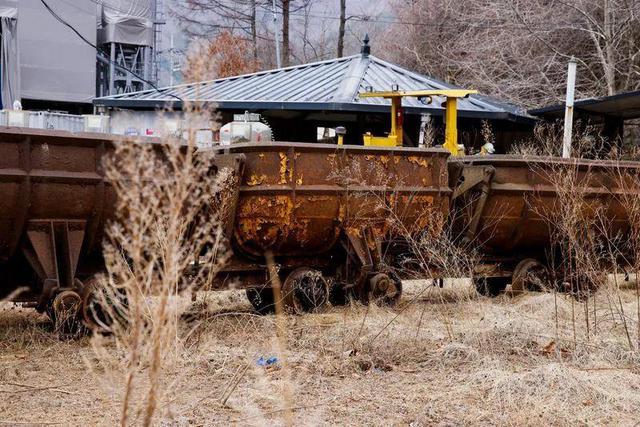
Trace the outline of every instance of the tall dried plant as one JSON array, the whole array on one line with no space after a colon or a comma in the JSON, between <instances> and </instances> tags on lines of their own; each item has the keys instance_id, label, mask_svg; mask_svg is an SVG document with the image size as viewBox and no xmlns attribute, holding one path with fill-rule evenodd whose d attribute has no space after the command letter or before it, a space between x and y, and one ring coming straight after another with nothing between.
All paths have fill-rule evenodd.
<instances>
[{"instance_id":1,"label":"tall dried plant","mask_svg":"<svg viewBox=\"0 0 640 427\"><path fill-rule=\"evenodd\" d=\"M159 414L167 414L167 400L174 391L168 379L169 374L179 368L183 356L182 336L179 319L185 308L183 294L208 285L227 257L222 231L222 204L232 175L228 170L215 171L212 167L212 155L208 152L196 152L192 137L187 145L177 140L167 139L158 144L123 142L116 145L114 154L105 160L106 177L115 190L116 200L115 218L107 227L107 239L104 245L106 273L99 281L100 308L101 328L110 334L94 334L92 343L99 363L108 377L115 382L114 387L121 400L120 421L122 426L132 424L153 425Z\"/></svg>"},{"instance_id":2,"label":"tall dried plant","mask_svg":"<svg viewBox=\"0 0 640 427\"><path fill-rule=\"evenodd\" d=\"M638 197L638 188L640 188L640 177L639 172L635 164L617 162L611 167L612 173L613 181L618 189L616 200L620 205L624 212L625 218L628 222L628 229L625 235L625 247L622 255L623 269L626 268L631 271L626 271L626 276L629 277L629 272L633 274L635 282L634 284L636 299L636 308L638 311L638 316L635 320L637 324L636 333L636 348L640 350L640 287L638 281L640 277L640 197ZM623 308L621 302L619 307Z\"/></svg>"},{"instance_id":3,"label":"tall dried plant","mask_svg":"<svg viewBox=\"0 0 640 427\"><path fill-rule=\"evenodd\" d=\"M344 223L346 227L370 225L376 229L377 236L383 244L382 262L398 278L423 280L420 291L409 300L400 305L395 316L369 339L364 348L373 351L373 345L383 332L389 329L407 309L426 298L442 303L453 295L439 292L444 278L457 279L473 277L480 259L476 242L458 242L452 228L455 221L442 211L438 202L432 203L423 194L402 191L406 184L402 176L389 173L386 160L362 165L355 161L333 171L329 178L348 189L353 187L359 190L347 193L347 203L352 209L345 212ZM450 340L455 339L451 314L440 303L429 308L439 313ZM473 297L476 292L468 292L469 288L462 286L455 290L455 300ZM369 314L368 308L360 328L361 333ZM419 320L416 329L416 337L419 332L421 325ZM424 317L425 304L420 318Z\"/></svg>"}]
</instances>

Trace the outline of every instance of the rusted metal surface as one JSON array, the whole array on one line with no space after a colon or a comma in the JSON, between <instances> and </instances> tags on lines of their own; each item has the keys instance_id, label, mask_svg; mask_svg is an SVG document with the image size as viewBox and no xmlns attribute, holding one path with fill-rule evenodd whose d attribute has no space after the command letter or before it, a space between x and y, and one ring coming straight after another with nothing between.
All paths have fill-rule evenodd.
<instances>
[{"instance_id":1,"label":"rusted metal surface","mask_svg":"<svg viewBox=\"0 0 640 427\"><path fill-rule=\"evenodd\" d=\"M82 275L82 269L95 258L101 256L100 246L105 222L112 213L115 205L115 195L109 186L105 185L102 164L104 154L113 147L114 139L92 134L73 134L65 132L15 128L1 128L0 133L0 236L0 270L4 278L0 286L0 296L22 286L29 286L39 294L37 307L42 310L52 297L55 288L72 288L77 275Z\"/></svg>"},{"instance_id":2,"label":"rusted metal surface","mask_svg":"<svg viewBox=\"0 0 640 427\"><path fill-rule=\"evenodd\" d=\"M88 221L86 228L94 234L100 231L107 207L112 207L113 203L105 203L105 199L114 196L105 193L103 185L103 174L101 163L106 144L111 144L111 140L84 135L75 135L64 132L39 131L34 129L4 128L0 130L0 195L2 199L0 206L0 259L6 260L14 254L29 220L81 220ZM97 240L94 235L90 237L93 242Z\"/></svg>"},{"instance_id":3,"label":"rusted metal surface","mask_svg":"<svg viewBox=\"0 0 640 427\"><path fill-rule=\"evenodd\" d=\"M246 257L259 259L268 251L281 258L326 255L337 245L342 231L351 228L357 234L364 225L374 228L379 236L388 232L388 218L395 213L400 221L410 228L425 228L430 226L430 214L437 210L446 216L451 191L448 186L446 163L447 153L443 150L402 148L347 146L300 143L269 143L265 144L237 144L220 151L219 157L242 153L246 158L236 211L233 238L236 249Z\"/></svg>"},{"instance_id":4,"label":"rusted metal surface","mask_svg":"<svg viewBox=\"0 0 640 427\"><path fill-rule=\"evenodd\" d=\"M431 223L432 213L438 212L445 216L448 210L451 191L448 186L447 154L444 150L345 146L298 143L270 143L266 144L240 144L218 150L212 166L212 173L228 167L235 178L230 205L224 208L227 215L226 231L232 243L234 262L227 266L226 272L241 278L245 287L268 284L263 255L272 252L284 275L300 267L335 275L349 256L358 267L341 276L366 283L383 268L380 245L390 234L391 218L411 230L441 227L441 222ZM102 167L104 158L122 138L29 129L3 128L0 133L0 273L4 279L0 284L0 297L21 286L29 286L31 293L23 298L42 311L49 311L57 295L67 291L77 292L83 300L82 317L89 323L87 309L91 304L91 277L104 266L100 250L106 222L113 216L116 203L114 190L106 181ZM360 247L360 255L369 257L364 263L345 239L346 234Z\"/></svg>"},{"instance_id":5,"label":"rusted metal surface","mask_svg":"<svg viewBox=\"0 0 640 427\"><path fill-rule=\"evenodd\" d=\"M484 191L479 179L474 188L467 189L467 197L462 197L461 192L453 190L457 197L451 215L456 221L455 232L480 246L485 257L508 258L518 258L527 254L544 255L551 245L551 231L555 222L554 215L559 212L558 205L561 201L558 195L557 179L560 170L571 171L576 174L577 190L583 194L590 209L600 208L610 223L609 232L613 235L626 232L629 226L626 210L621 201L621 195L633 193L640 196L640 189L632 182L621 186L620 176L640 177L640 163L598 160L492 155L450 159L449 166L451 171L452 187L464 185L459 180L461 167L470 176L478 176L478 170L492 170L491 179ZM473 218L478 218L476 223L474 228Z\"/></svg>"}]
</instances>

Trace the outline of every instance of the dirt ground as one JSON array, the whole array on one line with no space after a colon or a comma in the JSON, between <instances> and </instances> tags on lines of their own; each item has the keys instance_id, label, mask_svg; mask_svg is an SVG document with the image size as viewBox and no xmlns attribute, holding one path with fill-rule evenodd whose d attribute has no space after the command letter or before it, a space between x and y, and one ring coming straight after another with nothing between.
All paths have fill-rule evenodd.
<instances>
[{"instance_id":1,"label":"dirt ground","mask_svg":"<svg viewBox=\"0 0 640 427\"><path fill-rule=\"evenodd\" d=\"M590 301L576 301L564 295L536 293L490 299L478 297L463 283L446 283L443 290L424 282L408 283L401 304L393 309L355 305L331 308L323 313L285 317L286 338L276 339L277 317L253 315L242 291L221 292L208 302L207 309L184 320L185 330L192 330L180 354L179 363L164 373L168 391L156 421L158 425L331 425L469 425L637 425L640 420L640 353L638 349L638 303L635 289L599 291ZM0 425L112 425L118 422L120 403L117 381L99 370L89 369L95 356L89 337L70 341L59 341L45 318L29 310L5 304L0 310ZM268 367L257 363L273 356L278 360Z\"/></svg>"}]
</instances>

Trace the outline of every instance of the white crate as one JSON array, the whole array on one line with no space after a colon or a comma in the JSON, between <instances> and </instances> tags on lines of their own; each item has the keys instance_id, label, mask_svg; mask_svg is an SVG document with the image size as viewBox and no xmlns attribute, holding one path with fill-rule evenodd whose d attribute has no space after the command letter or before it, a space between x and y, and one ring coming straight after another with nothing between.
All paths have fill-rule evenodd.
<instances>
[{"instance_id":1,"label":"white crate","mask_svg":"<svg viewBox=\"0 0 640 427\"><path fill-rule=\"evenodd\" d=\"M31 114L29 122L29 127L34 128L52 130L60 130L72 132L82 132L84 128L84 122L82 116L51 112L40 111L38 112L30 112Z\"/></svg>"},{"instance_id":2,"label":"white crate","mask_svg":"<svg viewBox=\"0 0 640 427\"><path fill-rule=\"evenodd\" d=\"M82 115L84 123L83 128L84 132L109 133L109 116L103 115Z\"/></svg>"},{"instance_id":3,"label":"white crate","mask_svg":"<svg viewBox=\"0 0 640 427\"><path fill-rule=\"evenodd\" d=\"M8 126L29 127L29 123L30 115L28 111L16 110L10 110L4 109L0 111L0 125L4 126Z\"/></svg>"}]
</instances>

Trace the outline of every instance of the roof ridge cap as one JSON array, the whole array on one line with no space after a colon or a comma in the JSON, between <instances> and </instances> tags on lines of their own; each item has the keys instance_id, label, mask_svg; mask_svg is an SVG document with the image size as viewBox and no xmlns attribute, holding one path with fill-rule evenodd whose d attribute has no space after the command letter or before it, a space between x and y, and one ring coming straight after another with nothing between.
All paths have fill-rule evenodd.
<instances>
[{"instance_id":1,"label":"roof ridge cap","mask_svg":"<svg viewBox=\"0 0 640 427\"><path fill-rule=\"evenodd\" d=\"M357 54L356 58L352 58L352 62L345 70L343 75L344 77L342 82L337 90L336 97L336 102L354 102L354 100L359 91L360 86L370 65L372 56Z\"/></svg>"}]
</instances>

